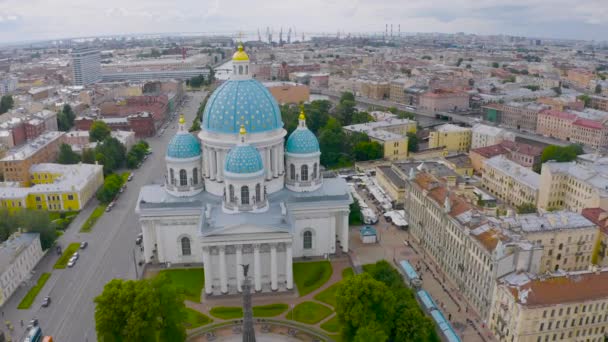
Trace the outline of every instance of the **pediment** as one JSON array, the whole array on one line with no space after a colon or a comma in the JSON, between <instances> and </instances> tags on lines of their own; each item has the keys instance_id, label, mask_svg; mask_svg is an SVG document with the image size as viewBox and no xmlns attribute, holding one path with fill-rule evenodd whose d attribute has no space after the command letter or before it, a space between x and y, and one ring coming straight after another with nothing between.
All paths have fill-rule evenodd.
<instances>
[{"instance_id":1,"label":"pediment","mask_svg":"<svg viewBox=\"0 0 608 342\"><path fill-rule=\"evenodd\" d=\"M218 228L203 232L203 236L215 236L238 235L245 235L252 234L250 235L261 234L272 234L289 233L289 229L285 227L276 227L261 225L248 224L240 224Z\"/></svg>"}]
</instances>

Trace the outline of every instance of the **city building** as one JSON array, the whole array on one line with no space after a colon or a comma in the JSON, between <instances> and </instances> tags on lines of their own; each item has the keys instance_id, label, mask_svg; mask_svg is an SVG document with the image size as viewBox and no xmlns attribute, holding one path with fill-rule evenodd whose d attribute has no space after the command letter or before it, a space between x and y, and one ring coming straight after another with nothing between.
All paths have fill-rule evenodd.
<instances>
[{"instance_id":1,"label":"city building","mask_svg":"<svg viewBox=\"0 0 608 342\"><path fill-rule=\"evenodd\" d=\"M38 233L24 233L16 232L5 241L0 244L0 306L3 306L11 296L23 282L30 279L31 273L40 260L44 255L41 247L40 236Z\"/></svg>"},{"instance_id":2,"label":"city building","mask_svg":"<svg viewBox=\"0 0 608 342\"><path fill-rule=\"evenodd\" d=\"M472 128L472 132L471 149L474 149L498 144L505 140L509 140L514 141L515 139L514 134L511 133L504 129L497 127L481 124L475 124Z\"/></svg>"},{"instance_id":3,"label":"city building","mask_svg":"<svg viewBox=\"0 0 608 342\"><path fill-rule=\"evenodd\" d=\"M419 109L434 112L439 112L463 110L469 109L469 95L463 91L453 91L438 89L424 93L420 97Z\"/></svg>"},{"instance_id":4,"label":"city building","mask_svg":"<svg viewBox=\"0 0 608 342\"><path fill-rule=\"evenodd\" d=\"M2 96L10 94L16 89L18 84L18 80L17 78L10 75L0 75L0 96Z\"/></svg>"},{"instance_id":5,"label":"city building","mask_svg":"<svg viewBox=\"0 0 608 342\"><path fill-rule=\"evenodd\" d=\"M531 170L520 165L508 159L504 155L499 155L484 161L482 180L482 186L493 195L496 196L507 204L513 206L530 205L536 205L538 200L540 183L540 175Z\"/></svg>"},{"instance_id":6,"label":"city building","mask_svg":"<svg viewBox=\"0 0 608 342\"><path fill-rule=\"evenodd\" d=\"M26 187L30 185L30 178L29 171L34 164L56 162L60 146L63 142L64 132L50 131L43 134L26 144L12 150L8 151L4 158L0 159L0 173L2 173L5 181L13 182L17 182Z\"/></svg>"},{"instance_id":7,"label":"city building","mask_svg":"<svg viewBox=\"0 0 608 342\"><path fill-rule=\"evenodd\" d=\"M167 145L165 184L146 185L141 188L136 207L142 228L145 263L183 264L203 263L205 276L205 296L240 293L243 280L242 264L250 264L249 271L255 292L287 291L293 289L293 259L304 257L323 257L348 250L348 224L349 206L352 201L348 186L343 179L322 176L319 161L321 152L316 137L306 126L305 113L300 114L298 126L285 141L286 134L278 105L268 90L251 76L249 57L241 45L232 57L233 69L231 76L213 92L203 114L199 139L186 131L184 117L180 118L179 130Z\"/></svg>"},{"instance_id":8,"label":"city building","mask_svg":"<svg viewBox=\"0 0 608 342\"><path fill-rule=\"evenodd\" d=\"M275 99L279 104L298 104L308 102L310 98L310 91L308 86L304 84L300 84L291 82L265 82L264 85L268 89Z\"/></svg>"},{"instance_id":9,"label":"city building","mask_svg":"<svg viewBox=\"0 0 608 342\"><path fill-rule=\"evenodd\" d=\"M390 90L390 86L388 82L365 80L361 82L360 87L360 94L361 96L376 100L384 100L389 98Z\"/></svg>"},{"instance_id":10,"label":"city building","mask_svg":"<svg viewBox=\"0 0 608 342\"><path fill-rule=\"evenodd\" d=\"M608 128L601 122L584 118L577 118L572 124L570 128L571 132L570 141L588 146L597 149L608 146Z\"/></svg>"},{"instance_id":11,"label":"city building","mask_svg":"<svg viewBox=\"0 0 608 342\"><path fill-rule=\"evenodd\" d=\"M577 118L575 114L550 109L552 110L544 110L538 113L536 133L566 141L570 140L571 136L571 127L573 123Z\"/></svg>"},{"instance_id":12,"label":"city building","mask_svg":"<svg viewBox=\"0 0 608 342\"><path fill-rule=\"evenodd\" d=\"M451 169L455 171L458 175L463 176L473 176L473 167L470 159L468 155L463 153L459 154L450 155L443 157L443 159Z\"/></svg>"},{"instance_id":13,"label":"city building","mask_svg":"<svg viewBox=\"0 0 608 342\"><path fill-rule=\"evenodd\" d=\"M457 126L452 124L445 124L438 127L433 131L429 133L429 148L445 147L450 152L468 152L471 145L471 141L472 133L471 128Z\"/></svg>"},{"instance_id":14,"label":"city building","mask_svg":"<svg viewBox=\"0 0 608 342\"><path fill-rule=\"evenodd\" d=\"M578 69L571 69L567 71L567 75L566 79L573 84L578 87L583 88L588 88L590 83L595 77L594 73L590 70L582 69L576 68Z\"/></svg>"},{"instance_id":15,"label":"city building","mask_svg":"<svg viewBox=\"0 0 608 342\"><path fill-rule=\"evenodd\" d=\"M101 71L101 61L100 52L94 48L87 47L75 49L71 52L72 62L73 84L77 86L84 86L100 82L102 78Z\"/></svg>"},{"instance_id":16,"label":"city building","mask_svg":"<svg viewBox=\"0 0 608 342\"><path fill-rule=\"evenodd\" d=\"M7 184L0 185L0 206L11 211L25 208L30 209L54 211L76 211L81 210L96 193L103 184L103 166L94 164L83 164L67 165L46 163L32 165L29 171L32 187L20 187Z\"/></svg>"},{"instance_id":17,"label":"city building","mask_svg":"<svg viewBox=\"0 0 608 342\"><path fill-rule=\"evenodd\" d=\"M584 271L538 276L526 274L512 274L502 278L496 283L495 300L492 304L489 327L500 342L585 341L605 341L608 325L608 269L599 269L595 271Z\"/></svg>"},{"instance_id":18,"label":"city building","mask_svg":"<svg viewBox=\"0 0 608 342\"><path fill-rule=\"evenodd\" d=\"M469 155L474 171L480 174L484 171L483 167L484 161L491 158L499 155L503 155L508 159L524 167L532 169L536 166L540 167L543 148L538 146L513 141L505 140L498 144L474 149L470 150Z\"/></svg>"},{"instance_id":19,"label":"city building","mask_svg":"<svg viewBox=\"0 0 608 342\"><path fill-rule=\"evenodd\" d=\"M532 102L511 102L504 104L494 103L481 107L484 111L484 116L485 120L511 128L532 131L536 131L537 125L537 118L538 114L541 110L549 108L548 106Z\"/></svg>"},{"instance_id":20,"label":"city building","mask_svg":"<svg viewBox=\"0 0 608 342\"><path fill-rule=\"evenodd\" d=\"M590 101L590 107L598 110L607 111L608 113L608 97L593 95L589 95Z\"/></svg>"},{"instance_id":21,"label":"city building","mask_svg":"<svg viewBox=\"0 0 608 342\"><path fill-rule=\"evenodd\" d=\"M85 131L73 130L66 133L64 137L64 142L72 147L73 151L79 152L85 149L91 149L96 148L97 142L90 142L89 137L89 131ZM124 145L127 151L128 151L135 145L136 141L135 132L129 131L116 130L111 132L111 137L115 138Z\"/></svg>"},{"instance_id":22,"label":"city building","mask_svg":"<svg viewBox=\"0 0 608 342\"><path fill-rule=\"evenodd\" d=\"M394 115L388 115L385 119L378 121L373 121L365 123L346 126L343 127L346 133L358 132L367 134L371 140L379 143L383 146L384 152L384 158L392 160L408 158L408 133L416 133L417 127L416 121L405 119L399 119L394 117ZM373 112L372 115L376 114L379 112Z\"/></svg>"}]
</instances>

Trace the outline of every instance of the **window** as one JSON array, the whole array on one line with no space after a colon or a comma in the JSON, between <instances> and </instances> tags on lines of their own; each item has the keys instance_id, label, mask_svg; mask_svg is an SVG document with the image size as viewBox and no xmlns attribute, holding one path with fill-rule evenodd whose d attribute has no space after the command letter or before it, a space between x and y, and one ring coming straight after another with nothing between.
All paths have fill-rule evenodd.
<instances>
[{"instance_id":1,"label":"window","mask_svg":"<svg viewBox=\"0 0 608 342\"><path fill-rule=\"evenodd\" d=\"M239 75L242 75L243 73L243 66L242 65L238 67L239 71Z\"/></svg>"},{"instance_id":2,"label":"window","mask_svg":"<svg viewBox=\"0 0 608 342\"><path fill-rule=\"evenodd\" d=\"M188 237L184 237L181 239L181 243L182 255L191 255L191 245L190 240Z\"/></svg>"},{"instance_id":3,"label":"window","mask_svg":"<svg viewBox=\"0 0 608 342\"><path fill-rule=\"evenodd\" d=\"M301 168L301 180L304 181L308 181L308 166L306 165L302 165Z\"/></svg>"},{"instance_id":4,"label":"window","mask_svg":"<svg viewBox=\"0 0 608 342\"><path fill-rule=\"evenodd\" d=\"M290 178L291 180L295 180L295 166L294 164L290 164Z\"/></svg>"},{"instance_id":5,"label":"window","mask_svg":"<svg viewBox=\"0 0 608 342\"><path fill-rule=\"evenodd\" d=\"M312 247L312 232L310 231L305 231L303 235L303 248L306 249L311 249Z\"/></svg>"},{"instance_id":6,"label":"window","mask_svg":"<svg viewBox=\"0 0 608 342\"><path fill-rule=\"evenodd\" d=\"M257 203L261 201L261 187L259 183L256 186L255 190L256 202Z\"/></svg>"},{"instance_id":7,"label":"window","mask_svg":"<svg viewBox=\"0 0 608 342\"><path fill-rule=\"evenodd\" d=\"M231 185L229 185L229 201L230 203L234 203L235 202L235 198L234 187L231 183Z\"/></svg>"},{"instance_id":8,"label":"window","mask_svg":"<svg viewBox=\"0 0 608 342\"><path fill-rule=\"evenodd\" d=\"M192 178L193 176L192 181L193 179L192 183L196 185L197 183L198 185L198 169L196 168L194 168L192 174Z\"/></svg>"},{"instance_id":9,"label":"window","mask_svg":"<svg viewBox=\"0 0 608 342\"><path fill-rule=\"evenodd\" d=\"M183 169L179 171L180 181L180 186L186 186L187 184L187 174L186 170Z\"/></svg>"},{"instance_id":10,"label":"window","mask_svg":"<svg viewBox=\"0 0 608 342\"><path fill-rule=\"evenodd\" d=\"M318 167L317 163L314 163L313 168L313 172L312 177L313 179L317 179L318 175L317 177L318 171Z\"/></svg>"},{"instance_id":11,"label":"window","mask_svg":"<svg viewBox=\"0 0 608 342\"><path fill-rule=\"evenodd\" d=\"M170 183L171 185L175 185L175 179L174 170L172 169L170 169Z\"/></svg>"},{"instance_id":12,"label":"window","mask_svg":"<svg viewBox=\"0 0 608 342\"><path fill-rule=\"evenodd\" d=\"M241 203L244 205L248 205L249 203L249 191L248 186L242 186L241 189Z\"/></svg>"}]
</instances>

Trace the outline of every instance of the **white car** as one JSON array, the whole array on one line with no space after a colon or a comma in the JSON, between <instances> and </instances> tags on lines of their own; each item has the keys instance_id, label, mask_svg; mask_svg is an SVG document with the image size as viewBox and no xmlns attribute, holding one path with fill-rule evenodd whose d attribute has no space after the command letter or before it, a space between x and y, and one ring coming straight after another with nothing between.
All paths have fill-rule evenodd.
<instances>
[{"instance_id":1,"label":"white car","mask_svg":"<svg viewBox=\"0 0 608 342\"><path fill-rule=\"evenodd\" d=\"M69 261L67 265L67 266L71 268L72 267L74 266L76 262L76 258L72 257Z\"/></svg>"}]
</instances>

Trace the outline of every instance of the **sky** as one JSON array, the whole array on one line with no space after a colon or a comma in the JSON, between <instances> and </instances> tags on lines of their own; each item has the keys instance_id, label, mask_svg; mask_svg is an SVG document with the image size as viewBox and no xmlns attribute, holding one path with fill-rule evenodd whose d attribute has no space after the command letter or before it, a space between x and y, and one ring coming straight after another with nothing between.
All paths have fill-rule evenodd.
<instances>
[{"instance_id":1,"label":"sky","mask_svg":"<svg viewBox=\"0 0 608 342\"><path fill-rule=\"evenodd\" d=\"M400 23L402 32L430 32L522 35L520 36L596 40L608 40L608 0L304 0L102 0L0 0L0 42L9 42L123 34L190 32L229 33L241 31L254 32L259 28L263 32L268 25L277 32L282 27L295 27L298 32L379 32L384 30L385 24L393 24L394 33Z\"/></svg>"}]
</instances>

